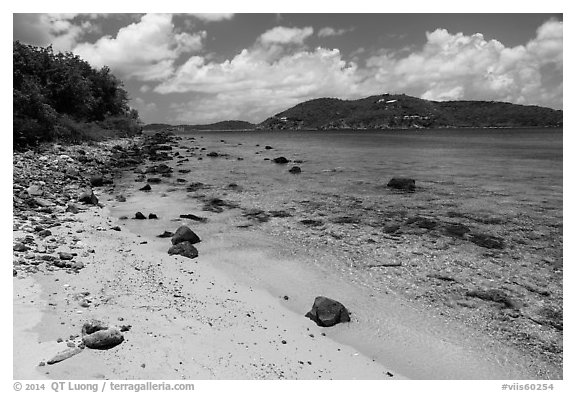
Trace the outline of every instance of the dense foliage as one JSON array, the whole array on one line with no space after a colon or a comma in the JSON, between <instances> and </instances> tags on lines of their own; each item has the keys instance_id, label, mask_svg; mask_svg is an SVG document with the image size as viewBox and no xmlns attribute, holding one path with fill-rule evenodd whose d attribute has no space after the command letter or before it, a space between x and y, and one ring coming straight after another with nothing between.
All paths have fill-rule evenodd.
<instances>
[{"instance_id":1,"label":"dense foliage","mask_svg":"<svg viewBox=\"0 0 576 393\"><path fill-rule=\"evenodd\" d=\"M360 129L459 127L557 127L563 125L563 111L535 106L526 106L494 101L456 101L436 102L403 95L384 94L356 100L343 100L332 98L324 98L312 100L299 104L266 120L257 127L263 129L336 129L341 128Z\"/></svg>"},{"instance_id":2,"label":"dense foliage","mask_svg":"<svg viewBox=\"0 0 576 393\"><path fill-rule=\"evenodd\" d=\"M96 139L106 136L130 136L140 132L141 128L137 111L128 107L128 95L122 86L122 82L113 75L108 67L104 67L99 70L93 69L88 63L72 53L54 53L51 46L43 48L22 44L17 41L13 43L13 126L14 146L18 147L37 144L41 142L57 140L74 142L85 139Z\"/></svg>"}]
</instances>

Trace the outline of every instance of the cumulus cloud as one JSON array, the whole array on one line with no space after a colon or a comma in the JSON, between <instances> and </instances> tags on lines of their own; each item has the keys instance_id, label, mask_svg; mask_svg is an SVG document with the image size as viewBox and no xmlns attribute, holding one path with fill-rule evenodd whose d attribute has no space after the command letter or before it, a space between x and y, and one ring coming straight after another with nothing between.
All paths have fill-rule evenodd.
<instances>
[{"instance_id":1,"label":"cumulus cloud","mask_svg":"<svg viewBox=\"0 0 576 393\"><path fill-rule=\"evenodd\" d=\"M204 31L193 34L183 32L175 34L171 14L146 14L138 21L120 29L115 37L105 36L94 43L81 43L74 48L74 52L95 66L108 66L122 77L127 78L132 78L144 81L152 81L163 80L171 76L174 68L174 62L180 55L197 51L202 48L202 42L206 35Z\"/></svg>"},{"instance_id":2,"label":"cumulus cloud","mask_svg":"<svg viewBox=\"0 0 576 393\"><path fill-rule=\"evenodd\" d=\"M321 97L355 98L387 92L405 93L434 100L474 99L507 101L517 103L562 107L562 22L552 20L541 26L533 39L523 45L510 48L495 40L488 40L481 34L466 35L462 33L450 33L445 28L426 33L426 43L420 48L409 52L384 50L366 60L364 67L359 67L357 62L346 61L337 49L318 48L311 50L304 45L305 39L314 33L312 28L293 28L277 27L262 34L251 48L245 49L231 59L221 62L214 62L200 56L191 56L172 76L155 87L154 91L161 94L180 93L191 93L194 97L187 103L176 105L173 109L179 121L206 122L231 118L258 121L304 100Z\"/></svg>"},{"instance_id":3,"label":"cumulus cloud","mask_svg":"<svg viewBox=\"0 0 576 393\"><path fill-rule=\"evenodd\" d=\"M306 38L312 35L314 31L312 27L297 28L293 28L278 26L271 29L262 34L259 38L260 42L264 44L302 44Z\"/></svg>"},{"instance_id":4,"label":"cumulus cloud","mask_svg":"<svg viewBox=\"0 0 576 393\"><path fill-rule=\"evenodd\" d=\"M353 30L352 28L348 29L344 29L344 28L340 29L336 29L331 27L325 27L321 29L320 29L317 34L319 37L323 37L340 36L347 33Z\"/></svg>"},{"instance_id":5,"label":"cumulus cloud","mask_svg":"<svg viewBox=\"0 0 576 393\"><path fill-rule=\"evenodd\" d=\"M562 44L562 22L551 20L542 25L538 30L534 39L530 40L527 44L509 48L496 40L486 40L482 34L465 35L462 33L452 34L443 28L427 33L427 41L422 49L403 57L390 53L372 57L367 60L368 71L373 73L373 81L389 90L413 94L429 99L437 100L460 99L485 100L499 100L523 104L535 104L556 107L562 107ZM544 79L552 83L543 83Z\"/></svg>"},{"instance_id":6,"label":"cumulus cloud","mask_svg":"<svg viewBox=\"0 0 576 393\"><path fill-rule=\"evenodd\" d=\"M233 13L194 13L190 15L192 15L204 21L209 22L213 22L232 19L234 15Z\"/></svg>"},{"instance_id":7,"label":"cumulus cloud","mask_svg":"<svg viewBox=\"0 0 576 393\"><path fill-rule=\"evenodd\" d=\"M20 37L21 41L33 45L46 46L51 44L55 50L62 51L70 51L85 34L92 31L96 28L90 20L98 16L86 15L84 20L72 21L80 14L47 13L49 14L13 14L13 22L14 36Z\"/></svg>"}]
</instances>

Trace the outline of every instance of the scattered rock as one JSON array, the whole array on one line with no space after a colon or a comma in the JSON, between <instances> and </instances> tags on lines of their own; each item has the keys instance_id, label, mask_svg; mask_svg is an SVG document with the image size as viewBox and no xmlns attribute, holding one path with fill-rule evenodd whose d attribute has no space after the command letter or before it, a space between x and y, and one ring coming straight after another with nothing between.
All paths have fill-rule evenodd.
<instances>
[{"instance_id":1,"label":"scattered rock","mask_svg":"<svg viewBox=\"0 0 576 393\"><path fill-rule=\"evenodd\" d=\"M118 195L117 197L116 195L116 200L119 202L126 202L126 197L123 195Z\"/></svg>"},{"instance_id":2,"label":"scattered rock","mask_svg":"<svg viewBox=\"0 0 576 393\"><path fill-rule=\"evenodd\" d=\"M68 204L68 205L65 211L68 212L75 214L77 214L79 213L79 209L73 204Z\"/></svg>"},{"instance_id":3,"label":"scattered rock","mask_svg":"<svg viewBox=\"0 0 576 393\"><path fill-rule=\"evenodd\" d=\"M388 182L387 187L388 187L396 189L401 190L412 192L414 192L416 188L414 179L406 178L393 178Z\"/></svg>"},{"instance_id":4,"label":"scattered rock","mask_svg":"<svg viewBox=\"0 0 576 393\"><path fill-rule=\"evenodd\" d=\"M59 258L62 260L72 260L74 258L74 254L66 252L59 252Z\"/></svg>"},{"instance_id":5,"label":"scattered rock","mask_svg":"<svg viewBox=\"0 0 576 393\"><path fill-rule=\"evenodd\" d=\"M272 160L274 163L281 164L285 164L291 161L282 156L280 157L275 158Z\"/></svg>"},{"instance_id":6,"label":"scattered rock","mask_svg":"<svg viewBox=\"0 0 576 393\"><path fill-rule=\"evenodd\" d=\"M261 222L259 223L267 222L270 220L270 216L264 211L260 209L247 209L243 212L243 216L256 221Z\"/></svg>"},{"instance_id":7,"label":"scattered rock","mask_svg":"<svg viewBox=\"0 0 576 393\"><path fill-rule=\"evenodd\" d=\"M270 150L274 148L268 145L266 145L265 148L266 150Z\"/></svg>"},{"instance_id":8,"label":"scattered rock","mask_svg":"<svg viewBox=\"0 0 576 393\"><path fill-rule=\"evenodd\" d=\"M516 304L506 293L501 290L495 289L491 289L487 290L472 290L466 292L466 296L478 298L486 301L490 301L503 304L506 308L516 308Z\"/></svg>"},{"instance_id":9,"label":"scattered rock","mask_svg":"<svg viewBox=\"0 0 576 393\"><path fill-rule=\"evenodd\" d=\"M28 247L24 244L20 242L18 242L13 245L13 250L15 251L22 252L27 251L31 248Z\"/></svg>"},{"instance_id":10,"label":"scattered rock","mask_svg":"<svg viewBox=\"0 0 576 393\"><path fill-rule=\"evenodd\" d=\"M137 219L141 219L139 220L146 219L145 215L143 213L139 212L136 213L134 218Z\"/></svg>"},{"instance_id":11,"label":"scattered rock","mask_svg":"<svg viewBox=\"0 0 576 393\"><path fill-rule=\"evenodd\" d=\"M153 177L152 178L148 178L147 181L149 183L156 184L161 182L161 178Z\"/></svg>"},{"instance_id":12,"label":"scattered rock","mask_svg":"<svg viewBox=\"0 0 576 393\"><path fill-rule=\"evenodd\" d=\"M148 219L158 219L157 215L153 213L150 213L148 217Z\"/></svg>"},{"instance_id":13,"label":"scattered rock","mask_svg":"<svg viewBox=\"0 0 576 393\"><path fill-rule=\"evenodd\" d=\"M152 189L150 185L151 184L147 184L138 190L143 191L150 191Z\"/></svg>"},{"instance_id":14,"label":"scattered rock","mask_svg":"<svg viewBox=\"0 0 576 393\"><path fill-rule=\"evenodd\" d=\"M216 152L211 152L206 155L209 157L218 157L218 153Z\"/></svg>"},{"instance_id":15,"label":"scattered rock","mask_svg":"<svg viewBox=\"0 0 576 393\"><path fill-rule=\"evenodd\" d=\"M288 171L293 174L297 174L301 173L301 168L299 166L295 166L293 167Z\"/></svg>"},{"instance_id":16,"label":"scattered rock","mask_svg":"<svg viewBox=\"0 0 576 393\"><path fill-rule=\"evenodd\" d=\"M74 347L75 348L70 348L63 351L59 353L52 358L46 362L49 366L50 365L60 362L78 354L83 350L82 348Z\"/></svg>"},{"instance_id":17,"label":"scattered rock","mask_svg":"<svg viewBox=\"0 0 576 393\"><path fill-rule=\"evenodd\" d=\"M180 255L192 259L198 257L198 252L191 242L187 241L182 241L177 244L173 245L168 251L168 255Z\"/></svg>"},{"instance_id":18,"label":"scattered rock","mask_svg":"<svg viewBox=\"0 0 576 393\"><path fill-rule=\"evenodd\" d=\"M103 350L110 349L118 345L124 341L124 337L117 327L108 326L99 321L93 321L88 323L85 323L82 329L82 341L85 346L89 348Z\"/></svg>"},{"instance_id":19,"label":"scattered rock","mask_svg":"<svg viewBox=\"0 0 576 393\"><path fill-rule=\"evenodd\" d=\"M200 242L200 238L187 226L183 225L184 226L179 227L175 233L172 237L171 241L173 245L177 245L178 243L185 242L189 242L193 244Z\"/></svg>"},{"instance_id":20,"label":"scattered rock","mask_svg":"<svg viewBox=\"0 0 576 393\"><path fill-rule=\"evenodd\" d=\"M179 217L181 218L188 219L200 222L207 222L208 219L204 217L200 217L193 214L181 214Z\"/></svg>"},{"instance_id":21,"label":"scattered rock","mask_svg":"<svg viewBox=\"0 0 576 393\"><path fill-rule=\"evenodd\" d=\"M78 201L87 204L97 205L98 204L98 200L96 196L94 194L92 190L88 190L81 193L78 198Z\"/></svg>"},{"instance_id":22,"label":"scattered rock","mask_svg":"<svg viewBox=\"0 0 576 393\"><path fill-rule=\"evenodd\" d=\"M161 238L166 238L171 237L175 234L174 233L167 231L165 231L161 234L156 236L156 237Z\"/></svg>"},{"instance_id":23,"label":"scattered rock","mask_svg":"<svg viewBox=\"0 0 576 393\"><path fill-rule=\"evenodd\" d=\"M496 236L485 234L475 233L468 235L468 240L479 246L486 248L493 249L504 249L504 239Z\"/></svg>"},{"instance_id":24,"label":"scattered rock","mask_svg":"<svg viewBox=\"0 0 576 393\"><path fill-rule=\"evenodd\" d=\"M350 322L350 318L349 313L345 306L339 302L322 296L316 297L312 308L305 316L314 321L318 325L324 327L330 327L342 322Z\"/></svg>"}]
</instances>

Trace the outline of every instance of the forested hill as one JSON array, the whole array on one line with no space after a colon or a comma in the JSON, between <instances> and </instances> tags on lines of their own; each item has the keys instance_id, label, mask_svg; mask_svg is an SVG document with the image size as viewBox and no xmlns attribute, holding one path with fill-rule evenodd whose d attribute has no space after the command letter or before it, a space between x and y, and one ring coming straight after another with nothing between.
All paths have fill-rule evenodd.
<instances>
[{"instance_id":1,"label":"forested hill","mask_svg":"<svg viewBox=\"0 0 576 393\"><path fill-rule=\"evenodd\" d=\"M563 111L535 106L525 106L502 102L486 101L448 101L440 102L421 99L402 94L398 95L385 94L356 100L344 100L333 98L323 98L303 102L266 120L258 125L259 129L363 129L417 128L458 127L558 127L563 125Z\"/></svg>"},{"instance_id":2,"label":"forested hill","mask_svg":"<svg viewBox=\"0 0 576 393\"><path fill-rule=\"evenodd\" d=\"M253 124L245 121L233 120L228 120L215 123L198 125L181 125L175 126L167 124L159 123L154 123L148 124L143 127L145 131L152 131L166 129L172 129L176 131L183 131L187 132L189 131L212 130L247 130L256 128L256 124Z\"/></svg>"},{"instance_id":3,"label":"forested hill","mask_svg":"<svg viewBox=\"0 0 576 393\"><path fill-rule=\"evenodd\" d=\"M51 47L44 48L25 45L15 40L13 44L13 125L14 147L21 147L55 140L73 142L88 139L98 139L109 136L129 136L142 132L137 111L128 106L128 94L123 88L122 82L113 75L107 66L97 70L92 68L88 63L72 53L54 53Z\"/></svg>"}]
</instances>

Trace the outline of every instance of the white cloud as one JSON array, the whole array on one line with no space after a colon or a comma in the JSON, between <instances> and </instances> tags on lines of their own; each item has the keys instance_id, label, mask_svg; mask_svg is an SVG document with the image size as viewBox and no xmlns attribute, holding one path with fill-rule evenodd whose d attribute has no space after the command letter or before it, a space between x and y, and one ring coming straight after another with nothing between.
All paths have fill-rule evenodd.
<instances>
[{"instance_id":1,"label":"white cloud","mask_svg":"<svg viewBox=\"0 0 576 393\"><path fill-rule=\"evenodd\" d=\"M304 40L313 34L314 31L312 27L296 28L292 28L280 26L271 29L262 34L259 38L260 42L264 44L303 44Z\"/></svg>"},{"instance_id":2,"label":"white cloud","mask_svg":"<svg viewBox=\"0 0 576 393\"><path fill-rule=\"evenodd\" d=\"M319 37L323 37L340 36L349 32L353 30L352 28L348 29L343 29L345 28L339 29L335 29L331 27L325 27L321 29L320 29L317 34Z\"/></svg>"},{"instance_id":3,"label":"white cloud","mask_svg":"<svg viewBox=\"0 0 576 393\"><path fill-rule=\"evenodd\" d=\"M234 15L233 13L194 13L190 15L193 15L198 18L207 22L213 22L232 19Z\"/></svg>"},{"instance_id":4,"label":"white cloud","mask_svg":"<svg viewBox=\"0 0 576 393\"><path fill-rule=\"evenodd\" d=\"M14 30L14 36L22 37L21 40L29 44L43 46L52 44L53 48L58 51L70 51L85 34L94 30L95 26L89 20L77 21L72 21L80 14L13 14Z\"/></svg>"},{"instance_id":5,"label":"white cloud","mask_svg":"<svg viewBox=\"0 0 576 393\"><path fill-rule=\"evenodd\" d=\"M194 34L182 33L175 34L171 14L146 14L138 21L120 29L115 37L105 36L94 43L86 43L78 44L73 51L95 66L100 67L106 65L121 77L138 79L144 81L164 80L172 74L175 60L182 54L194 52L202 49L202 41L206 36L206 32L202 31Z\"/></svg>"},{"instance_id":6,"label":"white cloud","mask_svg":"<svg viewBox=\"0 0 576 393\"><path fill-rule=\"evenodd\" d=\"M453 34L441 28L427 34L427 41L423 48L403 57L396 53L387 53L367 59L368 72L374 74L371 83L376 82L388 91L403 92L420 96L427 99L442 100L452 99L499 100L523 104L526 103L557 107L562 105L562 22L550 21L539 27L535 38L524 45L508 48L496 40L486 40L482 34L465 35L461 33ZM545 78L550 83L542 83Z\"/></svg>"},{"instance_id":7,"label":"white cloud","mask_svg":"<svg viewBox=\"0 0 576 393\"><path fill-rule=\"evenodd\" d=\"M359 68L355 62L345 61L337 49L318 48L311 50L304 46L304 40L313 33L312 27L300 29L277 27L262 34L251 48L243 50L232 59L221 62L212 62L201 56L192 56L168 78L154 88L157 93L190 93L193 97L189 103L178 104L173 109L179 122L208 122L231 118L237 118L256 122L304 100L321 97L354 98L387 92L399 92L434 100L473 99L498 100L518 103L560 107L562 103L562 22L550 21L539 28L534 39L525 45L509 48L495 40L486 40L482 34L465 35L461 33L453 34L442 28L426 34L427 42L418 50L394 52L383 50L378 54L367 59L365 67Z\"/></svg>"}]
</instances>

